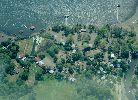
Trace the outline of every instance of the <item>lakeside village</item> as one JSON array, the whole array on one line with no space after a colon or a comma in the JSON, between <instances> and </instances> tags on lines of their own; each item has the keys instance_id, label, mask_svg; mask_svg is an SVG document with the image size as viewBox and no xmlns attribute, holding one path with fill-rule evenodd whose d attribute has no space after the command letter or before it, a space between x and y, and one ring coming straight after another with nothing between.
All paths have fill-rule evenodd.
<instances>
[{"instance_id":1,"label":"lakeside village","mask_svg":"<svg viewBox=\"0 0 138 100\"><path fill-rule=\"evenodd\" d=\"M106 25L100 28L93 25L87 26L78 24L73 26L60 25L56 25L46 30L44 29L37 33L33 33L28 37L23 38L23 33L18 35L12 39L8 39L1 42L0 49L0 53L1 57L6 60L7 65L5 69L6 76L4 76L9 82L13 81L19 84L24 84L22 83L30 84L34 84L36 79L38 81L44 80L45 75L49 78L60 80L66 79L72 82L77 81L77 76L81 75L89 79L96 75L102 80L106 79L110 75L114 77L125 77L126 72L131 68L130 64L132 60L138 58L138 42L136 39L136 33L133 31L128 31L120 27L116 26L112 26ZM136 78L138 74L138 69L137 64L135 67L134 78ZM34 32L35 28L33 25L30 29Z\"/></svg>"}]
</instances>

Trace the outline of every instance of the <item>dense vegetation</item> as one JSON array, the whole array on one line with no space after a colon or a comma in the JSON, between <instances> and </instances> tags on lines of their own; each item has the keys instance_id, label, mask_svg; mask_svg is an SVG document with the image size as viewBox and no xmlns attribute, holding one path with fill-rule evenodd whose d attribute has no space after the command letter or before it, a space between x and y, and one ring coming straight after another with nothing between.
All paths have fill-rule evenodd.
<instances>
[{"instance_id":1,"label":"dense vegetation","mask_svg":"<svg viewBox=\"0 0 138 100\"><path fill-rule=\"evenodd\" d=\"M51 28L53 29L48 31L43 30L38 34L27 39L35 38L32 50L30 54L26 52L24 54L21 50L22 46L18 42L22 41L20 39L16 40L9 39L8 41L1 42L0 49L1 65L1 79L3 83L8 85L13 83L13 87L9 86L11 89L15 88L14 93L21 85L23 88L32 89L30 88L39 82L37 81L43 81L49 79L61 81L62 80L68 80L72 82L81 77L86 77L84 78L92 80L95 76L100 78L100 81L109 77L107 76L117 77L115 78L125 77L125 76L130 68L130 63L132 59L136 59L138 57L137 52L138 54L138 46L136 40L136 33L131 31L131 32L128 31L116 26L112 26L106 25L101 28L91 25L87 27L85 25L81 25L77 24L78 25L71 26L57 25ZM82 88L78 87L78 93L82 95L82 98L87 98L93 100L88 97L92 95L94 100L100 100L100 98L104 98L101 100L107 100L108 98L112 98L111 90L103 88L97 88L98 86L93 81L89 83ZM136 67L135 74L138 75L138 67ZM39 43L40 38L43 40ZM18 57L22 55L24 57ZM39 37L39 39L36 38ZM36 49L37 46L37 51Z\"/></svg>"}]
</instances>

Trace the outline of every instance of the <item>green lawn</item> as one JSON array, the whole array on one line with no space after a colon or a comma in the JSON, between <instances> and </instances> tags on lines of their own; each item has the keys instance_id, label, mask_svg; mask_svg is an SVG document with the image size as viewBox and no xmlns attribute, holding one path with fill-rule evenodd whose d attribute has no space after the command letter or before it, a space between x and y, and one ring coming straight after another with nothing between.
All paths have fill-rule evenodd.
<instances>
[{"instance_id":1,"label":"green lawn","mask_svg":"<svg viewBox=\"0 0 138 100\"><path fill-rule=\"evenodd\" d=\"M33 89L33 94L29 94L20 98L19 100L31 100L29 99L30 97L33 98L32 95L34 96L36 100L74 100L77 96L75 92L75 89L73 84L67 83L65 81L59 82L55 80L46 80L48 81L39 82L37 86Z\"/></svg>"},{"instance_id":2,"label":"green lawn","mask_svg":"<svg viewBox=\"0 0 138 100\"><path fill-rule=\"evenodd\" d=\"M25 53L30 54L32 49L33 44L33 40L31 39L27 39L29 40L22 40L18 41L18 45L20 46L20 52L24 52Z\"/></svg>"}]
</instances>

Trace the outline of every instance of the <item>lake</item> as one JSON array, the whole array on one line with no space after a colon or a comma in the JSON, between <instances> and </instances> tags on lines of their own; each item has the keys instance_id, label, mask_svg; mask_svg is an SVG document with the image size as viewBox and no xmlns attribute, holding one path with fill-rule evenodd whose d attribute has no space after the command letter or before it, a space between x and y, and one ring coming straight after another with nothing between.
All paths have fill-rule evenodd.
<instances>
[{"instance_id":1,"label":"lake","mask_svg":"<svg viewBox=\"0 0 138 100\"><path fill-rule=\"evenodd\" d=\"M130 18L135 12L135 11L137 4L136 0L0 0L0 27L0 31L2 31L8 34L17 33L17 34L22 30L26 33L30 33L29 27L33 24L36 28L36 32L43 28L45 28L51 25L56 24L61 24L65 22L65 15L69 15L69 16L68 20L69 24L75 24L79 23L88 25L89 24L101 25L106 24L113 24L117 23L116 13L117 9L117 5L120 4L119 13L119 20L122 22Z\"/></svg>"}]
</instances>

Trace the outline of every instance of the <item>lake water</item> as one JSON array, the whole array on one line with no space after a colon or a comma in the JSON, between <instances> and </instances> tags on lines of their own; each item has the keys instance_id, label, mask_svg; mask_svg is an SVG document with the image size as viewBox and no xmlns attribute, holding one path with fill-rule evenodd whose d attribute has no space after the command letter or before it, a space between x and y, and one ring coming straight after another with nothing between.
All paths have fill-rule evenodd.
<instances>
[{"instance_id":1,"label":"lake water","mask_svg":"<svg viewBox=\"0 0 138 100\"><path fill-rule=\"evenodd\" d=\"M117 8L117 4L120 4L121 6L119 9L119 19L120 21L124 21L131 17L135 12L138 0L0 0L0 31L4 31L4 32L9 34L13 33L17 33L21 30L23 30L25 34L26 33L30 33L29 28L32 24L36 27L37 31L50 25L57 24L61 23L60 24L65 22L65 18L64 16L68 14L69 16L68 20L69 24L73 24L80 23L88 25L86 24L94 24L99 25L108 24L106 23L112 24L117 22L116 13Z\"/></svg>"}]
</instances>

